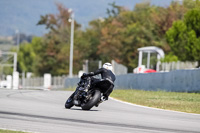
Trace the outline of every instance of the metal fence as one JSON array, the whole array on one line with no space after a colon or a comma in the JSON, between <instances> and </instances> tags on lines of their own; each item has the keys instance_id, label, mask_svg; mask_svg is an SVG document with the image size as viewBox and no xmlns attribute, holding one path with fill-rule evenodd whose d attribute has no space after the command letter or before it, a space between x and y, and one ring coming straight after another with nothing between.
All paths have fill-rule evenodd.
<instances>
[{"instance_id":1,"label":"metal fence","mask_svg":"<svg viewBox=\"0 0 200 133\"><path fill-rule=\"evenodd\" d=\"M28 78L20 79L19 82L19 87L22 88L33 88L37 87L38 88L42 88L43 86L44 81L43 77L35 77L33 78Z\"/></svg>"},{"instance_id":2,"label":"metal fence","mask_svg":"<svg viewBox=\"0 0 200 133\"><path fill-rule=\"evenodd\" d=\"M87 73L90 72L92 72L102 67L102 61L98 60L95 61L91 60L92 61L86 60L83 65L83 71ZM129 69L125 66L116 62L117 61L112 60L111 63L113 67L113 71L116 75L127 74L128 70Z\"/></svg>"},{"instance_id":3,"label":"metal fence","mask_svg":"<svg viewBox=\"0 0 200 133\"><path fill-rule=\"evenodd\" d=\"M59 76L55 77L52 77L52 89L60 89L64 88L65 82L66 77L64 76Z\"/></svg>"},{"instance_id":4,"label":"metal fence","mask_svg":"<svg viewBox=\"0 0 200 133\"><path fill-rule=\"evenodd\" d=\"M52 77L51 80L51 86L50 86L47 88L44 87L44 77L37 77L25 78L21 78L19 81L19 88L24 89L60 89L64 88L65 84L65 81L66 77L62 76L55 76L57 77Z\"/></svg>"},{"instance_id":5,"label":"metal fence","mask_svg":"<svg viewBox=\"0 0 200 133\"><path fill-rule=\"evenodd\" d=\"M125 66L116 62L117 61L112 60L113 71L115 74L116 75L120 75L127 74L128 70L129 69Z\"/></svg>"},{"instance_id":6,"label":"metal fence","mask_svg":"<svg viewBox=\"0 0 200 133\"><path fill-rule=\"evenodd\" d=\"M98 60L85 60L83 66L83 71L86 73L94 71L102 67L102 61Z\"/></svg>"},{"instance_id":7,"label":"metal fence","mask_svg":"<svg viewBox=\"0 0 200 133\"><path fill-rule=\"evenodd\" d=\"M160 72L161 71L167 72L175 70L188 69L192 69L197 67L198 66L198 62L188 62L190 61L183 62L180 61L176 62L168 62L170 63L166 62L162 63L161 64Z\"/></svg>"}]
</instances>

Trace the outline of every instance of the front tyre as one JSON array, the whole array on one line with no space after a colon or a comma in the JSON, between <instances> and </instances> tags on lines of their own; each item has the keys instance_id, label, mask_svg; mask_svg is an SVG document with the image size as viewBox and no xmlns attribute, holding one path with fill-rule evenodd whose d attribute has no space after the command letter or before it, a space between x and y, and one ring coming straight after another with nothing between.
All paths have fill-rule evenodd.
<instances>
[{"instance_id":1,"label":"front tyre","mask_svg":"<svg viewBox=\"0 0 200 133\"><path fill-rule=\"evenodd\" d=\"M73 102L74 92L68 99L65 104L65 108L68 109L69 109L73 106L74 106Z\"/></svg>"},{"instance_id":2,"label":"front tyre","mask_svg":"<svg viewBox=\"0 0 200 133\"><path fill-rule=\"evenodd\" d=\"M99 90L95 90L92 94L91 98L90 99L87 103L82 104L81 107L83 110L89 110L100 101L101 96L101 92Z\"/></svg>"}]
</instances>

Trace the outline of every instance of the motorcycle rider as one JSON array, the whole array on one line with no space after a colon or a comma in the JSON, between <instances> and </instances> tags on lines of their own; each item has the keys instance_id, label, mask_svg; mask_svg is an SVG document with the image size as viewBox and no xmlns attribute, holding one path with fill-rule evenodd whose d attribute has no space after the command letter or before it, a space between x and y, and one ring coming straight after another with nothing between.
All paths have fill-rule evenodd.
<instances>
[{"instance_id":1,"label":"motorcycle rider","mask_svg":"<svg viewBox=\"0 0 200 133\"><path fill-rule=\"evenodd\" d=\"M112 71L112 65L109 63L105 63L102 68L99 69L94 72L91 72L87 74L85 72L81 77L81 79L88 79L87 85L86 83L84 86L79 88L80 85L82 85L81 81L78 83L79 85L76 89L74 93L69 97L65 104L65 108L71 108L73 105L73 103L70 103L74 100L72 99L76 99L77 94L83 90L85 89L87 90L91 87L99 87L101 86L102 91L103 95L95 106L98 107L99 104L106 100L108 100L109 95L110 95L113 90L114 86L115 76ZM101 76L101 79L97 79L91 76L99 75L98 74L102 75Z\"/></svg>"},{"instance_id":2,"label":"motorcycle rider","mask_svg":"<svg viewBox=\"0 0 200 133\"><path fill-rule=\"evenodd\" d=\"M97 105L98 107L99 103L100 103L106 100L108 100L109 95L110 95L113 90L114 86L114 82L116 78L113 72L112 73L112 69L113 69L111 64L110 63L106 63L102 65L104 66L103 67L93 72L91 72L87 74L82 74L84 75L80 78L89 77L87 76L91 77L91 84L95 84L103 80L107 80L112 83L111 85L106 88L108 88L106 92L103 95L103 99L101 99L101 100ZM91 76L93 76L97 75L99 74L101 75L101 79L98 79Z\"/></svg>"}]
</instances>

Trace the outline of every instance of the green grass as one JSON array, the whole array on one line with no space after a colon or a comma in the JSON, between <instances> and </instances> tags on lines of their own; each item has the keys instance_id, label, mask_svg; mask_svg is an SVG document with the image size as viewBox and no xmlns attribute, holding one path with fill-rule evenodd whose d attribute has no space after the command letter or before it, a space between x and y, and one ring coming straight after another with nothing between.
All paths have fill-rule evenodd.
<instances>
[{"instance_id":1,"label":"green grass","mask_svg":"<svg viewBox=\"0 0 200 133\"><path fill-rule=\"evenodd\" d=\"M67 91L75 91L76 88L72 87L70 88L64 88L58 90Z\"/></svg>"},{"instance_id":2,"label":"green grass","mask_svg":"<svg viewBox=\"0 0 200 133\"><path fill-rule=\"evenodd\" d=\"M0 129L0 133L24 133L26 132L18 131L5 130Z\"/></svg>"},{"instance_id":3,"label":"green grass","mask_svg":"<svg viewBox=\"0 0 200 133\"><path fill-rule=\"evenodd\" d=\"M145 106L158 108L170 110L185 112L190 113L196 113L200 114L200 93L183 93L173 92L155 91L151 91L135 90L131 89L133 90L114 90L111 95L111 97L124 101L140 105L144 105Z\"/></svg>"}]
</instances>

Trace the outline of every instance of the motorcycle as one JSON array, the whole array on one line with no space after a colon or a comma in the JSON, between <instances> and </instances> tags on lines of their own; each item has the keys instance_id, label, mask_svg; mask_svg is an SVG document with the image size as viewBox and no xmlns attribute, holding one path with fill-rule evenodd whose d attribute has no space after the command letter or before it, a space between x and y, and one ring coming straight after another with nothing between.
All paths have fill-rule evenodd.
<instances>
[{"instance_id":1,"label":"motorcycle","mask_svg":"<svg viewBox=\"0 0 200 133\"><path fill-rule=\"evenodd\" d=\"M104 79L102 79L98 82L92 82L92 78L90 77L82 77L79 82L77 87L75 91L68 99L65 104L65 108L68 109L69 109L74 106L74 105L82 108L82 110L90 110L94 105L98 106L98 104L102 101L103 95L108 89L111 85L115 85L111 81Z\"/></svg>"}]
</instances>

